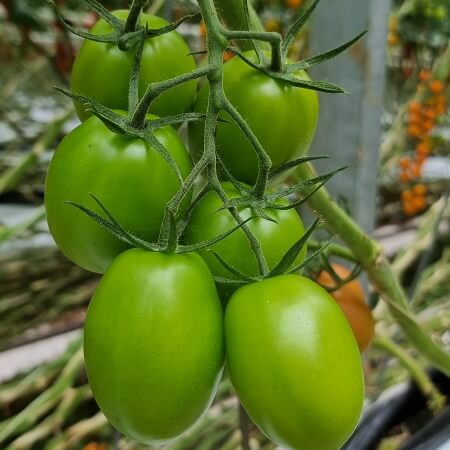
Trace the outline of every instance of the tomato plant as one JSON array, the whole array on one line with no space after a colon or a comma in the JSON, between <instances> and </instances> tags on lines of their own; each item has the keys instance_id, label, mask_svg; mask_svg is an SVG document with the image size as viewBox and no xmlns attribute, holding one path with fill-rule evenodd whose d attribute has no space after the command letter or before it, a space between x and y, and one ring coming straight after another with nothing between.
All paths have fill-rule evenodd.
<instances>
[{"instance_id":1,"label":"tomato plant","mask_svg":"<svg viewBox=\"0 0 450 450\"><path fill-rule=\"evenodd\" d=\"M325 53L293 63L287 57L298 32L318 2L309 3L284 36L274 32L224 28L213 0L197 1L205 27L206 63L197 68L175 30L184 19L170 24L141 14L145 0L133 0L129 14L117 11L115 17L94 0L88 2L102 18L89 34L74 30L86 38L74 68L71 95L97 117L87 119L61 142L51 163L46 184L46 204L50 229L62 251L84 268L105 272L90 304L85 325L85 356L88 378L99 407L117 429L139 442L162 444L185 432L210 405L221 374L225 348L230 377L245 409L259 428L277 443L287 448L315 450L339 448L348 439L360 416L365 391L358 343L338 303L319 284L293 273L306 260L304 243L315 227L305 230L295 208L308 201L318 210L363 266L378 272L371 277L389 298L389 306L408 337L448 374L448 357L424 334L406 309L408 304L377 245L362 232L321 187L336 172L316 177L305 164L315 158L304 158L314 134L318 115L317 91L340 93L344 89L325 81L312 81L303 70L330 59L350 46L361 36ZM188 123L194 167L178 135L168 124ZM243 41L267 45L270 51L253 46L264 58L256 58L233 47ZM193 111L188 111L197 79L207 79L197 97ZM222 299L229 300L224 319L213 275L219 283ZM176 116L147 121L148 110ZM298 182L279 184L295 168ZM205 184L209 189L192 201L190 193ZM239 54L224 65L224 53ZM112 108L130 108L121 115ZM148 23L151 31L134 23ZM164 154L155 137L171 156ZM220 183L221 174L231 182Z\"/></svg>"},{"instance_id":2,"label":"tomato plant","mask_svg":"<svg viewBox=\"0 0 450 450\"><path fill-rule=\"evenodd\" d=\"M285 448L316 450L340 448L356 426L363 405L364 391L363 373L357 344L347 321L336 303L326 291L313 281L297 275L283 275L239 288L232 296L225 313L225 334L227 353L227 365L232 382L246 411L257 426L272 440Z\"/></svg>"},{"instance_id":3,"label":"tomato plant","mask_svg":"<svg viewBox=\"0 0 450 450\"><path fill-rule=\"evenodd\" d=\"M264 211L272 221L262 217L255 217L248 224L249 228L260 242L264 256L270 269L274 268L289 248L304 235L304 226L297 212L293 209L284 210L266 209ZM215 276L231 279L238 278L227 269L214 254L215 252L229 265L245 275L250 277L258 275L258 268L256 259L249 242L243 230L238 230L229 236L200 252ZM209 191L197 204L191 216L186 232L186 239L188 243L193 243L225 233L236 225L236 221L227 209L222 209L223 203L215 191ZM228 198L235 198L239 196L238 191L228 182L222 185ZM221 286L221 293L227 298L234 289L231 285ZM306 254L306 245L296 258L294 265L300 264L304 259ZM246 219L254 214L250 207L240 211L242 218ZM290 203L286 200L280 200L277 205L284 206Z\"/></svg>"},{"instance_id":4,"label":"tomato plant","mask_svg":"<svg viewBox=\"0 0 450 450\"><path fill-rule=\"evenodd\" d=\"M75 60L71 77L71 89L74 93L83 95L91 98L110 108L127 110L128 101L128 87L134 56L136 49L128 51L122 51L114 44L85 40L82 45ZM139 91L142 96L149 83L160 81L191 71L195 68L195 61L184 39L174 30L163 35L146 40L144 45L139 80ZM194 99L197 84L193 81L176 87L171 90L165 92L155 100L151 107L150 112L160 116L166 116L188 111ZM155 29L169 25L164 19L142 13L139 18L142 26L148 25L149 29ZM100 19L89 32L96 35L105 35L111 32L111 27L105 20ZM79 103L75 103L77 113L81 120L85 120L91 114ZM128 10L114 11L114 15L122 19L128 17Z\"/></svg>"},{"instance_id":5,"label":"tomato plant","mask_svg":"<svg viewBox=\"0 0 450 450\"><path fill-rule=\"evenodd\" d=\"M96 210L95 205L89 195L91 193L98 197L124 227L144 239L153 240L158 237L165 206L167 202L180 186L180 182L172 169L159 153L147 143L140 139L114 133L103 124L97 117L91 117L68 134L59 145L49 166L45 188L45 203L48 223L53 237L61 250L72 260L81 267L96 272L104 272L115 256L129 246L114 237L83 213L64 201L70 201L89 206ZM191 162L183 144L174 130L170 126L155 130L155 136L169 151L177 163L182 176L187 176L191 167Z\"/></svg>"},{"instance_id":6,"label":"tomato plant","mask_svg":"<svg viewBox=\"0 0 450 450\"><path fill-rule=\"evenodd\" d=\"M221 376L224 356L223 335L223 314L211 273L200 257L195 254L174 255L149 252L139 249L132 249L117 257L100 282L89 306L85 325L84 348L87 373L96 401L112 424L123 433L145 443L163 443L176 437L192 425L210 404Z\"/></svg>"},{"instance_id":7,"label":"tomato plant","mask_svg":"<svg viewBox=\"0 0 450 450\"><path fill-rule=\"evenodd\" d=\"M282 81L274 79L247 64L237 56L224 64L224 93L240 113L254 133L272 160L273 168L306 153L314 136L319 113L317 94L311 90L299 88ZM220 117L225 121L218 124L216 134L217 150L226 166L237 179L249 183L254 183L258 172L258 165L256 153L238 125L234 123L227 113L223 112ZM189 128L190 149L197 158L201 155L203 148L203 127L197 123L192 123ZM194 111L205 112L210 88L205 83L200 90L195 100ZM296 72L296 77L303 80L310 80L305 71Z\"/></svg>"},{"instance_id":8,"label":"tomato plant","mask_svg":"<svg viewBox=\"0 0 450 450\"><path fill-rule=\"evenodd\" d=\"M370 310L365 302L365 297L363 289L360 282L355 279L344 284L331 292L332 296L340 306L351 326L361 352L365 350L373 338L374 334L374 321ZM327 288L335 288L338 284L328 272L322 271L316 279L318 283ZM344 280L351 275L351 271L344 266L334 263L332 267L338 277Z\"/></svg>"}]
</instances>

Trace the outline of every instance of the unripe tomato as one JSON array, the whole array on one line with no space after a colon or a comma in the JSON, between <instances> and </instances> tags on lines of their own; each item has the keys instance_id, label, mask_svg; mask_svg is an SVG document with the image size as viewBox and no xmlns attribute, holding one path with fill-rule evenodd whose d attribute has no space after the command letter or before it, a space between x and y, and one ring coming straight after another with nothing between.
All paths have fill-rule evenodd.
<instances>
[{"instance_id":1,"label":"unripe tomato","mask_svg":"<svg viewBox=\"0 0 450 450\"><path fill-rule=\"evenodd\" d=\"M272 440L284 448L299 450L337 450L349 438L357 423L362 409L364 394L364 381L359 351L350 326L336 303L326 291L313 281L297 275L282 275L244 286L234 293L227 307L225 315L225 334L227 354L227 365L231 380L245 409L255 424Z\"/></svg>"},{"instance_id":2,"label":"unripe tomato","mask_svg":"<svg viewBox=\"0 0 450 450\"><path fill-rule=\"evenodd\" d=\"M356 278L331 292L331 296L336 300L347 318L351 326L361 352L365 350L373 338L374 334L374 321L370 310L365 302L365 297L363 289L360 283ZM327 288L332 288L336 286L336 282L328 272L322 271L316 279L318 283ZM351 273L349 269L339 264L332 263L333 269L341 279L345 279L349 277Z\"/></svg>"},{"instance_id":3,"label":"unripe tomato","mask_svg":"<svg viewBox=\"0 0 450 450\"><path fill-rule=\"evenodd\" d=\"M89 97L112 109L128 110L128 91L130 75L134 59L136 48L126 51L120 50L116 44L101 43L90 40L84 40L74 63L71 79L71 90L75 93ZM195 69L195 61L188 46L179 33L173 31L157 37L146 39L144 46L140 70L139 87L140 96L144 93L149 83L156 82L171 78ZM178 86L163 93L151 105L150 112L160 116L167 116L189 111L195 96L196 82L192 81ZM169 24L162 18L141 13L140 20L142 25L148 24L148 29L156 29ZM96 35L103 35L111 33L111 26L101 18L89 32ZM91 115L80 103L74 102L79 119L84 120ZM121 19L126 19L129 11L119 10L112 13Z\"/></svg>"},{"instance_id":4,"label":"unripe tomato","mask_svg":"<svg viewBox=\"0 0 450 450\"><path fill-rule=\"evenodd\" d=\"M291 246L304 235L304 227L301 219L294 209L285 210L265 209L264 212L276 222L270 221L264 218L256 217L247 224L261 244L269 269L274 268ZM237 230L229 236L199 253L204 258L214 276L232 279L238 278L229 272L217 258L213 252L217 253L225 262L247 276L255 276L259 275L257 262L248 240L243 230ZM190 243L195 243L215 237L228 231L236 226L236 221L227 209L219 210L224 204L215 191L209 191L197 204L191 216L185 235L186 241ZM222 184L228 198L239 197L238 193L231 183L227 182ZM227 299L236 288L234 285L219 286L219 291L224 299ZM245 219L255 214L250 208L238 208L241 218ZM294 264L299 264L304 260L306 253L306 244L299 254ZM284 206L289 204L288 200L281 200L277 203Z\"/></svg>"},{"instance_id":5,"label":"unripe tomato","mask_svg":"<svg viewBox=\"0 0 450 450\"><path fill-rule=\"evenodd\" d=\"M274 168L307 152L314 135L318 118L318 99L315 91L291 86L285 82L276 80L246 64L238 56L224 64L224 91L231 102L246 121L271 159ZM226 166L237 179L250 184L255 182L258 171L258 164L256 152L240 129L229 115L223 112L219 116L227 122L218 122L216 137L217 150ZM203 124L191 122L189 126L189 137L190 149L196 159L203 151ZM207 82L201 88L195 101L194 110L198 112L206 111L209 89ZM301 71L295 76L304 80L309 78L306 72Z\"/></svg>"},{"instance_id":6,"label":"unripe tomato","mask_svg":"<svg viewBox=\"0 0 450 450\"><path fill-rule=\"evenodd\" d=\"M85 121L67 135L58 146L49 167L45 188L45 204L50 231L57 244L64 254L82 268L96 272L104 272L115 257L129 246L113 236L81 211L65 203L65 200L75 202L103 214L89 194L94 194L125 229L146 240L153 241L158 237L166 203L176 193L180 186L180 181L161 155L146 142L141 139L113 133L98 118L94 116ZM165 127L154 132L157 138L173 156L183 177L187 176L192 166L188 153L176 132L170 127Z\"/></svg>"},{"instance_id":7,"label":"unripe tomato","mask_svg":"<svg viewBox=\"0 0 450 450\"><path fill-rule=\"evenodd\" d=\"M164 443L178 436L193 424L209 406L215 393L222 371L224 357L223 326L223 313L211 273L201 258L195 254L164 254L148 252L140 249L131 249L118 256L100 281L89 306L85 324L84 349L87 374L95 398L102 411L115 428L128 436L143 443Z\"/></svg>"}]
</instances>

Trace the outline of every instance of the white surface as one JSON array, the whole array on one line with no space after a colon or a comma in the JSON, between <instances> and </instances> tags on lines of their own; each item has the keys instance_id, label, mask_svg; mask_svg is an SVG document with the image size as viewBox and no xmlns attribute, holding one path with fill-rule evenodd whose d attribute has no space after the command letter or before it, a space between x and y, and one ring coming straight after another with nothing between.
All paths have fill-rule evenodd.
<instances>
[{"instance_id":1,"label":"white surface","mask_svg":"<svg viewBox=\"0 0 450 450\"><path fill-rule=\"evenodd\" d=\"M22 372L27 371L45 362L52 361L63 353L66 349L69 343L81 334L81 330L74 330L66 333L51 337L16 348L11 349L0 353L0 383L8 380L12 378L16 375Z\"/></svg>"}]
</instances>

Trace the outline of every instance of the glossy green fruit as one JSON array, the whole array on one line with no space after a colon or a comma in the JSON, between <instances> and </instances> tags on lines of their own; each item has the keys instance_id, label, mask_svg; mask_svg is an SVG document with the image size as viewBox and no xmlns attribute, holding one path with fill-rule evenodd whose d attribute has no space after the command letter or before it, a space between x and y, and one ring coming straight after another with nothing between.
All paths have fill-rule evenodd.
<instances>
[{"instance_id":1,"label":"glossy green fruit","mask_svg":"<svg viewBox=\"0 0 450 450\"><path fill-rule=\"evenodd\" d=\"M162 254L149 252L139 249L132 249L120 255L112 264L100 282L89 306L85 325L84 348L86 366L89 382L98 405L113 426L126 435L142 443L163 443L175 438L191 426L209 406L215 393L222 371L224 356L223 333L223 314L212 276L207 266L197 254Z\"/></svg>"},{"instance_id":2,"label":"glossy green fruit","mask_svg":"<svg viewBox=\"0 0 450 450\"><path fill-rule=\"evenodd\" d=\"M166 202L176 193L180 186L180 181L163 157L147 143L141 139L116 134L111 131L96 117L91 117L68 134L59 145L49 166L45 188L45 203L48 222L52 236L63 253L82 268L96 272L104 272L115 257L129 246L114 237L84 213L64 201L70 201L80 204L104 215L89 194L94 194L106 207L125 229L148 241L157 240ZM157 138L173 156L183 177L187 176L192 166L189 156L182 142L175 131L170 127L165 127L154 132Z\"/></svg>"},{"instance_id":3,"label":"glossy green fruit","mask_svg":"<svg viewBox=\"0 0 450 450\"><path fill-rule=\"evenodd\" d=\"M261 244L269 269L275 268L289 248L304 235L304 227L301 219L294 209L287 210L265 209L264 213L277 222L270 221L264 218L257 217L248 222L248 227L254 234ZM231 279L238 278L228 271L213 253L216 252L225 262L247 276L255 276L259 275L257 262L248 240L243 230L237 230L229 236L204 250L199 252L204 259L215 276ZM224 233L236 226L236 221L228 210L217 211L223 206L222 201L214 191L210 191L199 202L193 211L185 233L186 241L191 244L207 240ZM228 198L236 198L239 194L230 182L222 185ZM219 287L221 295L226 298L237 288L233 285L222 286ZM306 253L306 244L296 259L294 264L298 265L304 260ZM254 215L250 208L240 209L238 210L244 219ZM288 200L279 200L279 205L288 205Z\"/></svg>"},{"instance_id":4,"label":"glossy green fruit","mask_svg":"<svg viewBox=\"0 0 450 450\"><path fill-rule=\"evenodd\" d=\"M230 101L246 121L271 159L274 167L301 156L307 152L315 132L319 112L317 93L311 90L295 87L274 79L248 65L236 56L224 65L224 90ZM217 126L216 139L217 149L225 164L234 176L241 181L252 184L256 181L258 170L258 163L255 151L243 133L228 114L222 112L219 116L227 122L219 122ZM203 151L203 123L189 123L189 147L197 160ZM209 91L207 82L201 88L195 101L194 108L195 112L205 112ZM301 79L310 79L305 72L299 72L297 76Z\"/></svg>"},{"instance_id":5,"label":"glossy green fruit","mask_svg":"<svg viewBox=\"0 0 450 450\"><path fill-rule=\"evenodd\" d=\"M338 450L349 437L359 420L364 398L364 382L359 350L352 331L342 311L330 295L315 282L297 275L282 275L242 287L234 293L227 307L225 318L225 332L227 355L227 364L232 382L246 411L257 426L272 440L284 448L299 450Z\"/></svg>"},{"instance_id":6,"label":"glossy green fruit","mask_svg":"<svg viewBox=\"0 0 450 450\"><path fill-rule=\"evenodd\" d=\"M71 92L89 97L112 109L128 110L128 89L131 70L136 50L122 51L114 44L101 43L90 40L84 40L74 62L71 78ZM149 83L156 82L171 78L195 69L195 61L188 46L180 34L175 30L154 38L150 38L145 41L141 64L139 83L139 90L140 96L144 93ZM196 88L196 81L191 81L164 92L151 105L150 112L160 116L166 116L189 111L195 96ZM147 22L149 29L155 29L169 25L164 19L142 13L139 20L144 27ZM98 35L110 34L111 26L101 18L89 32ZM78 103L74 103L80 120L84 120L91 115ZM129 11L119 10L112 13L121 19L126 19Z\"/></svg>"}]
</instances>

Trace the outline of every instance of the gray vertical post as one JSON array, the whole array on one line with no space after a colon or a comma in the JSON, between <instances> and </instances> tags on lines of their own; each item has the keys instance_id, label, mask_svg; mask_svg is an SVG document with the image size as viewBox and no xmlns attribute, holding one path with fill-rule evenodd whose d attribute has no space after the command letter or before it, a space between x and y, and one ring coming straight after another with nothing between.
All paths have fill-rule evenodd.
<instances>
[{"instance_id":1,"label":"gray vertical post","mask_svg":"<svg viewBox=\"0 0 450 450\"><path fill-rule=\"evenodd\" d=\"M350 166L347 170L338 174L327 186L335 196L343 196L348 200L353 216L364 229L370 232L374 226L378 160L378 148L381 129L380 122L384 97L385 61L385 48L390 0L322 0L311 18L311 49L313 54L333 48L347 41L364 29L369 29L368 34L350 49L335 59L311 70L314 79L332 81L350 92L350 96L343 94L320 94L320 117L317 134L313 141L312 153L331 155L331 159L317 163L317 168L321 173L346 165Z\"/></svg>"}]
</instances>

